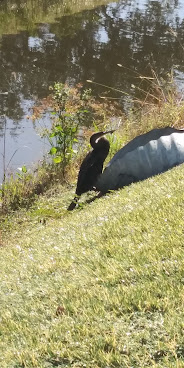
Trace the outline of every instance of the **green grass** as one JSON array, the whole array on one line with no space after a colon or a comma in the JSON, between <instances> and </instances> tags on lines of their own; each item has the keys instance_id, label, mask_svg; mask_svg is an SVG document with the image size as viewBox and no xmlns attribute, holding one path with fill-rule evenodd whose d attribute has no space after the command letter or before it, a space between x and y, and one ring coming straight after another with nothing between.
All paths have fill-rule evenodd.
<instances>
[{"instance_id":1,"label":"green grass","mask_svg":"<svg viewBox=\"0 0 184 368\"><path fill-rule=\"evenodd\" d=\"M184 245L184 166L182 165L169 172L110 194L89 204L85 204L86 196L82 200L82 208L69 213L66 209L72 198L74 190L67 189L59 186L38 199L28 212L21 211L12 216L7 217L3 232L3 245L0 250L0 368L25 368L78 367L101 368L130 367L179 368L184 367L184 261L183 257Z\"/></svg>"}]
</instances>

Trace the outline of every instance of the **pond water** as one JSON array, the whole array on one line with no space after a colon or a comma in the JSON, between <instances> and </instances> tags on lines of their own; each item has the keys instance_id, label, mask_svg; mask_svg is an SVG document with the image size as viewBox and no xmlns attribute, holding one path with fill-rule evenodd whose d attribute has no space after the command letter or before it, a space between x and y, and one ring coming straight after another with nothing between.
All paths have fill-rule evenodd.
<instances>
[{"instance_id":1,"label":"pond water","mask_svg":"<svg viewBox=\"0 0 184 368\"><path fill-rule=\"evenodd\" d=\"M42 158L43 154L48 150L48 146L40 137L32 121L27 118L34 103L49 94L49 86L56 81L65 82L71 85L81 82L88 88L87 79L119 89L134 97L138 92L133 86L139 85L140 81L135 74L150 76L152 67L159 77L165 78L173 69L175 79L181 90L184 80L184 2L177 0L162 0L158 1L144 0L124 0L111 2L107 1L62 0L29 0L25 1L17 0L6 0L0 2L0 183L3 176L3 158L4 142L6 143L5 158L6 173L24 165L28 166ZM93 85L94 94L108 92L105 88ZM126 96L122 101L122 105L125 109L127 105ZM122 69L116 64L123 64Z\"/></svg>"}]
</instances>

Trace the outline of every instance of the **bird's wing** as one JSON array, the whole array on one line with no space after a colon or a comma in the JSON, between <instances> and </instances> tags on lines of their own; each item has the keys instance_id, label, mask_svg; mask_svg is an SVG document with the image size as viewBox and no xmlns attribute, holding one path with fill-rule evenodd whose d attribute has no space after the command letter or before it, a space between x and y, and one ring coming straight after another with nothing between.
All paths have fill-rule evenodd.
<instances>
[{"instance_id":1,"label":"bird's wing","mask_svg":"<svg viewBox=\"0 0 184 368\"><path fill-rule=\"evenodd\" d=\"M101 173L103 168L103 163L99 159L98 155L94 154L94 151L90 151L87 155L83 161L80 168L77 185L76 192L79 196L82 192L89 190L93 187L96 180L97 175Z\"/></svg>"}]
</instances>

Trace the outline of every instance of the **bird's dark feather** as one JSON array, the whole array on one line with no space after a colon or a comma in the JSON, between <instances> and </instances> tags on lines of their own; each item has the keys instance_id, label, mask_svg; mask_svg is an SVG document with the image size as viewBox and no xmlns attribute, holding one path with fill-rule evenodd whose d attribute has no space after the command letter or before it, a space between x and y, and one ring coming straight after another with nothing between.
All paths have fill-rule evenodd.
<instances>
[{"instance_id":1,"label":"bird's dark feather","mask_svg":"<svg viewBox=\"0 0 184 368\"><path fill-rule=\"evenodd\" d=\"M92 190L95 185L98 175L102 174L104 160L101 156L100 151L99 153L92 151L87 154L81 165L78 177L77 187L76 190L76 194L79 195L88 191L88 190Z\"/></svg>"},{"instance_id":2,"label":"bird's dark feather","mask_svg":"<svg viewBox=\"0 0 184 368\"><path fill-rule=\"evenodd\" d=\"M93 150L89 152L82 162L78 176L76 191L76 195L74 199L69 206L67 210L73 210L76 206L80 195L86 192L91 190L95 187L97 180L103 169L103 164L109 152L110 145L108 140L102 136L109 133L113 133L114 129L113 131L104 132L100 132L92 135L90 139L90 143L93 148Z\"/></svg>"}]
</instances>

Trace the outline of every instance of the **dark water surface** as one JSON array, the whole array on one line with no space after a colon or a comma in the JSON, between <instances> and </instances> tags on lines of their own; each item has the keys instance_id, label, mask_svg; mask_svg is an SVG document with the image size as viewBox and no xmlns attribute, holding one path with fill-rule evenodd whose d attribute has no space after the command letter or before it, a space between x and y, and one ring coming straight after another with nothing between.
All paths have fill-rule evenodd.
<instances>
[{"instance_id":1,"label":"dark water surface","mask_svg":"<svg viewBox=\"0 0 184 368\"><path fill-rule=\"evenodd\" d=\"M39 160L48 148L40 138L31 121L25 117L30 114L30 108L39 99L49 94L49 86L56 81L66 82L73 85L79 82L84 83L88 79L120 89L132 96L137 92L132 86L140 83L134 72L146 76L150 75L152 66L159 77L167 78L167 74L173 69L176 80L181 90L184 82L184 1L178 1L123 0L119 2L73 0L68 1L46 0L24 1L18 0L10 1L0 2L0 181L2 180L3 168L3 152L5 128L5 114L6 116L6 168L12 156L14 156L9 165L7 171L14 170L23 165L29 166L33 162ZM94 87L94 93L103 93L105 89ZM127 104L127 98L121 101L125 109ZM118 68L117 63L122 64L125 68Z\"/></svg>"}]
</instances>

